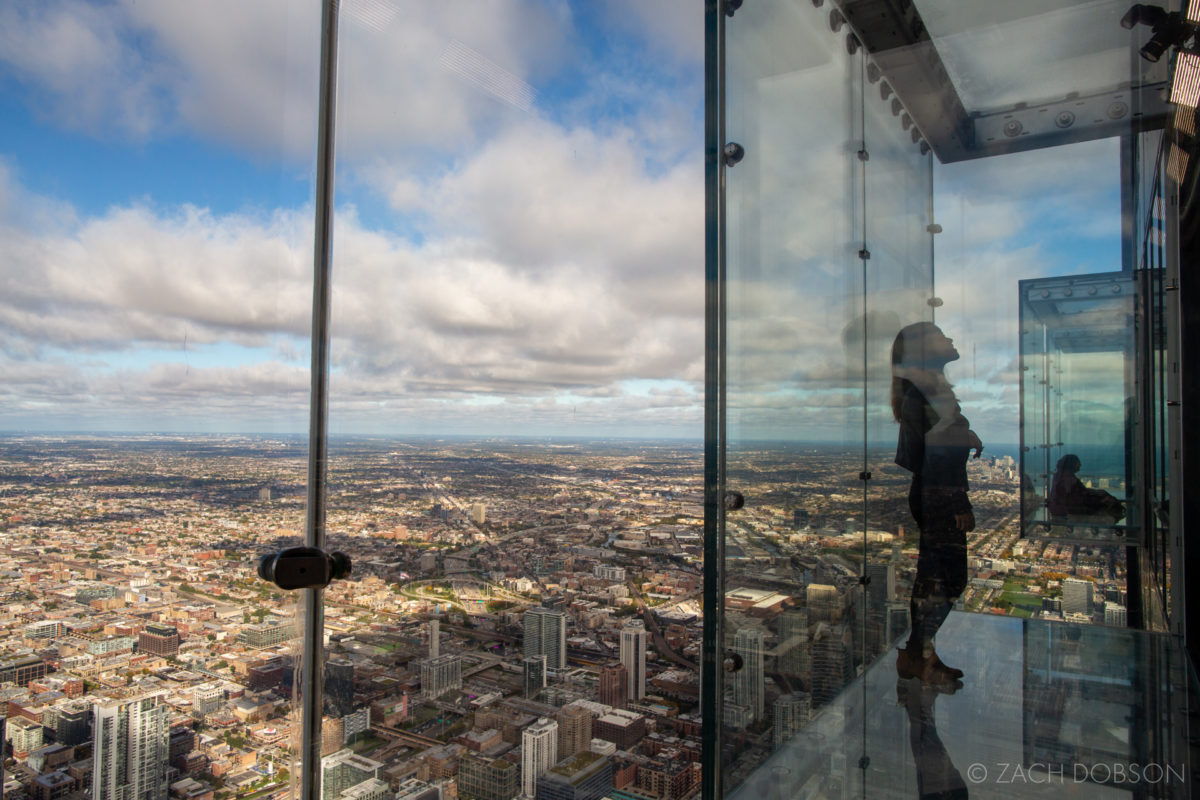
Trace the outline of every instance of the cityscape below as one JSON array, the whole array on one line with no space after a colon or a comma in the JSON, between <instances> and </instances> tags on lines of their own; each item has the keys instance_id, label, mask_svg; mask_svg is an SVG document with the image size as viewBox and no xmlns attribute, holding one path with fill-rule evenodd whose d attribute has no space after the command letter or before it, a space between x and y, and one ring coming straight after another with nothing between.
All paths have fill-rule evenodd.
<instances>
[{"instance_id":1,"label":"cityscape below","mask_svg":"<svg viewBox=\"0 0 1200 800\"><path fill-rule=\"evenodd\" d=\"M685 800L699 793L702 764L699 664L703 613L703 451L698 443L680 441L356 437L331 441L327 524L329 547L350 554L354 572L326 589L322 795L329 800L513 800ZM292 692L301 645L296 596L258 578L260 557L303 542L307 459L305 439L283 435L0 435L0 703L4 728L3 797L219 800L292 796L297 765L299 711ZM838 444L758 443L731 448L727 480L747 501L726 519L726 645L742 662L723 687L728 776L745 775L805 728L906 633L918 538L907 507L908 475L882 446L865 453ZM1124 548L1108 539L1046 523L1022 537L1019 464L1002 450L969 465L978 528L970 536L970 585L958 604L962 611L1124 626Z\"/></svg>"}]
</instances>

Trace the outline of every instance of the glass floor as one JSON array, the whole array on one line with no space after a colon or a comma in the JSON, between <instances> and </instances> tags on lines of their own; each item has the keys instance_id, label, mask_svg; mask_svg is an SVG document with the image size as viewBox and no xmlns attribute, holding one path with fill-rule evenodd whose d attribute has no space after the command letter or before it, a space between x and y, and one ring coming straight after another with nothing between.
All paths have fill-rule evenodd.
<instances>
[{"instance_id":1,"label":"glass floor","mask_svg":"<svg viewBox=\"0 0 1200 800\"><path fill-rule=\"evenodd\" d=\"M878 661L763 764L746 776L730 776L738 786L729 798L763 800L802 798L1013 798L1036 797L1123 798L1192 797L1196 679L1173 639L1144 631L953 612L938 635L938 650L945 663L965 671L960 685L936 688L897 678L894 650Z\"/></svg>"}]
</instances>

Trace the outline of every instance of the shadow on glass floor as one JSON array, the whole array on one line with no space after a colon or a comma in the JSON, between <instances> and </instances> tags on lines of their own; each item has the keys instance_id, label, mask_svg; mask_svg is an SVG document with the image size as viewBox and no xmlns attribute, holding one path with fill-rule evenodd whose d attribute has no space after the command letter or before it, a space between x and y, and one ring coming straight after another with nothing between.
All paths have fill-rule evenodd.
<instances>
[{"instance_id":1,"label":"shadow on glass floor","mask_svg":"<svg viewBox=\"0 0 1200 800\"><path fill-rule=\"evenodd\" d=\"M1197 684L1182 652L1169 637L1135 630L953 612L938 635L938 650L946 662L965 670L961 685L930 686L897 679L894 652L882 658L728 796L741 800L799 800L803 798L1019 798L1026 797L1151 798L1191 797L1193 775L1186 737Z\"/></svg>"}]
</instances>

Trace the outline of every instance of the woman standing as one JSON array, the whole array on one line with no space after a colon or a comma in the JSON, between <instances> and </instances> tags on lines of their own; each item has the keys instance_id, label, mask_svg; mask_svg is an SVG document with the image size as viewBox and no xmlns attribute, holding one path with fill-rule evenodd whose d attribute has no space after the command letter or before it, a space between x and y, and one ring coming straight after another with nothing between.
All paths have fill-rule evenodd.
<instances>
[{"instance_id":1,"label":"woman standing","mask_svg":"<svg viewBox=\"0 0 1200 800\"><path fill-rule=\"evenodd\" d=\"M952 342L936 325L924 321L903 328L893 343L891 402L894 417L900 426L896 463L913 474L908 504L920 532L918 564L911 597L911 631L907 646L898 654L897 669L901 678L918 678L927 683L951 683L962 677L962 671L943 665L934 648L934 637L967 584L966 534L976 526L969 498L966 463L972 449L978 458L983 446L969 425L943 372L946 364L960 357Z\"/></svg>"}]
</instances>

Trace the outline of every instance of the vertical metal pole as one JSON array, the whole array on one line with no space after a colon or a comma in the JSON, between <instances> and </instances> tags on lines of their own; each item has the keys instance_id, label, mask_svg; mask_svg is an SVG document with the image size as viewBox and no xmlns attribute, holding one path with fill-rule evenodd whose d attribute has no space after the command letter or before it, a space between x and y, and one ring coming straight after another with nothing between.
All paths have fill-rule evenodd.
<instances>
[{"instance_id":1,"label":"vertical metal pole","mask_svg":"<svg viewBox=\"0 0 1200 800\"><path fill-rule=\"evenodd\" d=\"M706 318L704 451L705 455L704 596L701 674L703 731L702 742L703 773L702 800L715 800L723 795L721 753L724 625L723 614L724 580L725 404L725 197L723 151L725 140L724 117L725 110L724 3L720 0L705 0L705 252Z\"/></svg>"},{"instance_id":2,"label":"vertical metal pole","mask_svg":"<svg viewBox=\"0 0 1200 800\"><path fill-rule=\"evenodd\" d=\"M309 447L305 546L325 548L329 351L330 286L334 193L334 146L336 71L339 0L323 0L322 7L315 216ZM321 729L323 697L323 589L305 589L304 593L305 617L303 663L300 671L302 708L301 800L320 800Z\"/></svg>"}]
</instances>

